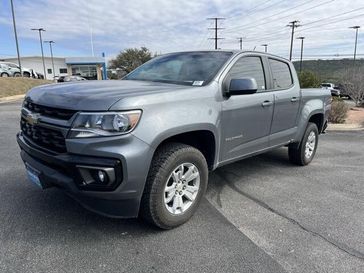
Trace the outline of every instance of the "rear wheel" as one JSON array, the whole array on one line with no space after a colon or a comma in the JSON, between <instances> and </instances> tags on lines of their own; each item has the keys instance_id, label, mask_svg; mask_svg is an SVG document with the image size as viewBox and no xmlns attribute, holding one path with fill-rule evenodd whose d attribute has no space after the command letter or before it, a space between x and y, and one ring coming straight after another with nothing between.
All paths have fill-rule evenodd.
<instances>
[{"instance_id":1,"label":"rear wheel","mask_svg":"<svg viewBox=\"0 0 364 273\"><path fill-rule=\"evenodd\" d=\"M10 76L6 73L1 73L1 77L8 77Z\"/></svg>"},{"instance_id":2,"label":"rear wheel","mask_svg":"<svg viewBox=\"0 0 364 273\"><path fill-rule=\"evenodd\" d=\"M140 216L149 222L163 229L170 229L185 223L193 215L197 208L207 187L208 177L208 169L206 161L204 157L200 151L190 146L177 143L169 143L158 149L153 159L146 183L141 203Z\"/></svg>"},{"instance_id":3,"label":"rear wheel","mask_svg":"<svg viewBox=\"0 0 364 273\"><path fill-rule=\"evenodd\" d=\"M15 74L14 72L14 77L20 77L22 75L20 73L16 72Z\"/></svg>"},{"instance_id":4,"label":"rear wheel","mask_svg":"<svg viewBox=\"0 0 364 273\"><path fill-rule=\"evenodd\" d=\"M26 72L24 72L23 75L24 77L29 78L30 78L30 73Z\"/></svg>"},{"instance_id":5,"label":"rear wheel","mask_svg":"<svg viewBox=\"0 0 364 273\"><path fill-rule=\"evenodd\" d=\"M303 166L309 164L313 159L315 155L317 149L318 139L318 134L319 136L317 125L314 123L309 123L307 127L304 135L298 147L296 146L290 145L288 151L289 155L289 159L292 163Z\"/></svg>"}]
</instances>

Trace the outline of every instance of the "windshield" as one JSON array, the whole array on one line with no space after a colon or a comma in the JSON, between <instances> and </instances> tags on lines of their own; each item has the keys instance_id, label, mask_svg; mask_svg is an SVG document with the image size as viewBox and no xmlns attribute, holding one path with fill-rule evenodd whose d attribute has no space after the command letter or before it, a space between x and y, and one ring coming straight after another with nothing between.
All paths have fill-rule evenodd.
<instances>
[{"instance_id":1,"label":"windshield","mask_svg":"<svg viewBox=\"0 0 364 273\"><path fill-rule=\"evenodd\" d=\"M231 57L232 53L230 52L187 52L183 53L174 53L157 57L139 67L122 79L125 80L136 80L151 81L171 83L185 85L202 86L208 84L214 77L226 61Z\"/></svg>"},{"instance_id":2,"label":"windshield","mask_svg":"<svg viewBox=\"0 0 364 273\"><path fill-rule=\"evenodd\" d=\"M331 87L331 84L321 84L322 87Z\"/></svg>"}]
</instances>

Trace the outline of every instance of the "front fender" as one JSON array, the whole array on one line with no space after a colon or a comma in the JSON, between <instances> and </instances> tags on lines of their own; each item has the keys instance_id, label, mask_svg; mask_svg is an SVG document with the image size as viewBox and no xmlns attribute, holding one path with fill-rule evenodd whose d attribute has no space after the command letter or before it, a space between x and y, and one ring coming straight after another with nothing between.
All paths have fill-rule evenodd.
<instances>
[{"instance_id":1,"label":"front fender","mask_svg":"<svg viewBox=\"0 0 364 273\"><path fill-rule=\"evenodd\" d=\"M134 135L155 149L162 142L168 138L180 134L195 131L210 131L214 135L216 146L220 143L219 139L220 113L221 104L216 101L214 97L210 97L198 99L192 99L188 98L181 100L170 101L167 103L163 103L147 105L143 106L143 113L140 122L132 134Z\"/></svg>"}]
</instances>

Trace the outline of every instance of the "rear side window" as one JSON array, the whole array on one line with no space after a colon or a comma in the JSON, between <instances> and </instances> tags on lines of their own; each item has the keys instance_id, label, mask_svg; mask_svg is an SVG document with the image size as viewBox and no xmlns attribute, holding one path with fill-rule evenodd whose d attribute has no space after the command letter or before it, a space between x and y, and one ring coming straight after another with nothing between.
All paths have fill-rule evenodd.
<instances>
[{"instance_id":1,"label":"rear side window","mask_svg":"<svg viewBox=\"0 0 364 273\"><path fill-rule=\"evenodd\" d=\"M290 87L293 83L293 81L290 69L288 64L285 62L273 59L269 59L269 62L272 72L274 89L286 89Z\"/></svg>"},{"instance_id":2,"label":"rear side window","mask_svg":"<svg viewBox=\"0 0 364 273\"><path fill-rule=\"evenodd\" d=\"M258 91L266 90L265 77L262 62L260 57L249 56L247 57L243 57L238 60L233 66L230 71L228 75L228 80L235 79L249 78L253 78L256 80L258 87Z\"/></svg>"}]
</instances>

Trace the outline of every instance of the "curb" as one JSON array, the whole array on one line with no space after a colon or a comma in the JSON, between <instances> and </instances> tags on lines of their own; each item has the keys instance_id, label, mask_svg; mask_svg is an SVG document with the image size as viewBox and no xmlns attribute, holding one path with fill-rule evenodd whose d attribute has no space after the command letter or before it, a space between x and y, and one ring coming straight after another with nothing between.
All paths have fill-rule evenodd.
<instances>
[{"instance_id":1,"label":"curb","mask_svg":"<svg viewBox=\"0 0 364 273\"><path fill-rule=\"evenodd\" d=\"M17 95L5 97L0 98L0 103L3 103L15 101L22 99L25 97L25 94L20 94L22 95Z\"/></svg>"},{"instance_id":2,"label":"curb","mask_svg":"<svg viewBox=\"0 0 364 273\"><path fill-rule=\"evenodd\" d=\"M364 129L364 127L359 124L329 124L326 130L327 132L336 131L363 131Z\"/></svg>"}]
</instances>

